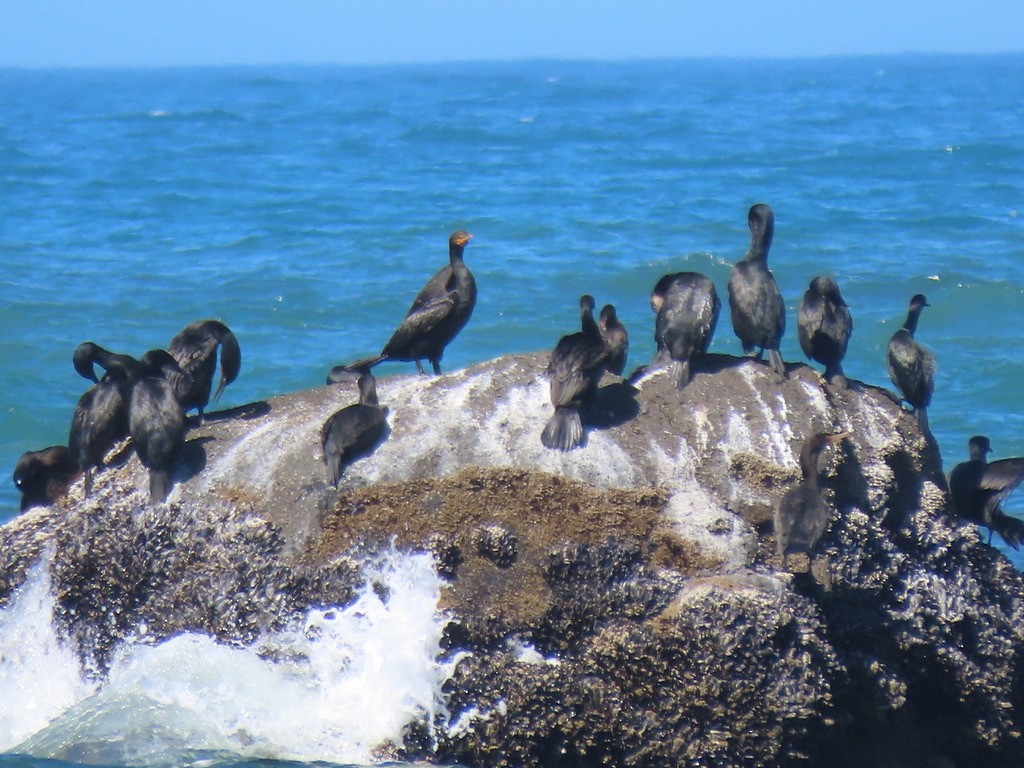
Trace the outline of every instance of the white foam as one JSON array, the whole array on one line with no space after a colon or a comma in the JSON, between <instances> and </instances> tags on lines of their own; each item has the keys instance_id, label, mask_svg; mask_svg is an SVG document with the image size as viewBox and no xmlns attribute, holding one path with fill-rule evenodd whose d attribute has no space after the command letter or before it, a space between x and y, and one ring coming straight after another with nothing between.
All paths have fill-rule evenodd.
<instances>
[{"instance_id":1,"label":"white foam","mask_svg":"<svg viewBox=\"0 0 1024 768\"><path fill-rule=\"evenodd\" d=\"M26 581L0 613L0 752L7 752L32 734L40 730L76 702L92 693L95 688L81 679L76 653L61 643L52 625L54 601L49 578L49 557L44 557L29 573Z\"/></svg>"},{"instance_id":2,"label":"white foam","mask_svg":"<svg viewBox=\"0 0 1024 768\"><path fill-rule=\"evenodd\" d=\"M456 663L439 664L441 636L446 620L438 611L441 584L430 555L403 555L392 552L366 567L367 583L356 601L348 607L310 611L301 625L243 648L221 645L205 635L183 634L154 645L132 644L121 649L106 680L97 690L81 685L46 714L10 733L5 743L28 755L81 762L144 765L175 765L220 755L287 760L367 763L401 741L410 723L448 719L441 688ZM52 659L34 674L46 680L68 678L68 668L78 672L75 659Z\"/></svg>"}]
</instances>

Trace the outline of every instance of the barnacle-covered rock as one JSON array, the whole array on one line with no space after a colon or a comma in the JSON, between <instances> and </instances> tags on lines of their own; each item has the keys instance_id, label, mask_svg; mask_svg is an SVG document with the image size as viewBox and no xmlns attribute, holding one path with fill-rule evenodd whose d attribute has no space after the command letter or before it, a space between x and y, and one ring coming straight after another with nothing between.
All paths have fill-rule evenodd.
<instances>
[{"instance_id":1,"label":"barnacle-covered rock","mask_svg":"<svg viewBox=\"0 0 1024 768\"><path fill-rule=\"evenodd\" d=\"M587 447L566 453L544 449L538 437L550 413L543 355L515 355L442 376L380 379L377 391L389 410L390 437L375 453L350 465L340 489L329 488L318 451L320 426L340 404L338 389L320 388L217 414L193 430L168 504L149 506L143 467L135 459L98 473L88 500L77 482L59 507L32 511L0 529L0 606L18 589L31 565L49 550L59 627L77 648L85 671L101 679L119 643L141 635L155 642L181 631L203 632L225 643L243 643L289 622L309 606L343 606L356 595L362 558L386 548L430 552L447 583L439 607L451 618L442 644L455 669L446 686L450 718L412 718L403 750L382 744L382 755L479 766L919 766L1024 765L1024 583L1019 572L971 526L952 520L937 445L885 390L851 381L850 388L830 388L807 366L792 365L781 384L763 362L710 354L682 392L661 372L629 385L610 377L583 413ZM799 480L798 452L806 437L821 430L851 433L825 460L820 483L834 514L809 568L786 571L776 552L771 518L780 498Z\"/></svg>"}]
</instances>

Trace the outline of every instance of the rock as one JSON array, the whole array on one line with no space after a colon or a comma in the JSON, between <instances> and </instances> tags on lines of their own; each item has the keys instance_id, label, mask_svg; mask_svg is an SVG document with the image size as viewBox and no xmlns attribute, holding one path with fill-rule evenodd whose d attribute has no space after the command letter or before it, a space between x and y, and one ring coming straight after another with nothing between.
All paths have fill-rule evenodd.
<instances>
[{"instance_id":1,"label":"rock","mask_svg":"<svg viewBox=\"0 0 1024 768\"><path fill-rule=\"evenodd\" d=\"M87 500L78 481L58 507L32 511L0 529L0 600L7 600L45 549L53 548L51 574L58 596L58 623L92 676L103 677L117 644L144 631L153 641L187 629L239 644L284 624L310 606L343 605L356 594L362 557L387 547L431 552L448 583L441 600L453 617L444 642L451 655L466 652L446 686L451 722L412 724L401 755L410 759L488 766L835 765L1022 765L1024 580L1002 555L982 543L974 527L951 520L938 447L885 390L851 381L850 389L827 387L809 367L794 364L781 385L763 362L710 354L682 392L661 372L630 385L609 375L585 416L586 447L565 453L543 449L539 435L550 413L543 355L507 356L441 377L403 377L379 380L380 402L390 408L391 437L370 456L350 465L337 492L328 486L319 451L319 427L351 394L323 387L216 414L192 431L168 504L147 507L146 474L136 459L99 473ZM816 558L797 574L784 570L775 550L771 521L778 499L799 480L798 450L809 433L834 430L853 435L832 452L822 484L835 511Z\"/></svg>"}]
</instances>

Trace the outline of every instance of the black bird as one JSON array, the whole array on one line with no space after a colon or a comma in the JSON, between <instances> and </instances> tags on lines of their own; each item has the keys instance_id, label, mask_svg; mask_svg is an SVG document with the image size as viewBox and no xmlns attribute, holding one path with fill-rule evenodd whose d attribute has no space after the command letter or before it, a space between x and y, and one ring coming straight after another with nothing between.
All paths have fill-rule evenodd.
<instances>
[{"instance_id":1,"label":"black bird","mask_svg":"<svg viewBox=\"0 0 1024 768\"><path fill-rule=\"evenodd\" d=\"M800 462L802 477L800 484L786 493L780 501L774 521L778 552L784 563L786 555L799 552L812 556L817 542L826 529L831 514L819 488L818 469L819 456L828 444L837 444L850 433L817 433L806 439L801 450Z\"/></svg>"},{"instance_id":2,"label":"black bird","mask_svg":"<svg viewBox=\"0 0 1024 768\"><path fill-rule=\"evenodd\" d=\"M580 298L581 331L561 337L553 351L547 370L550 383L550 399L556 410L546 425L541 436L542 445L550 449L567 451L582 445L584 436L579 409L596 391L597 385L606 367L610 354L609 350L593 317L595 303L593 297L585 295Z\"/></svg>"},{"instance_id":3,"label":"black bird","mask_svg":"<svg viewBox=\"0 0 1024 768\"><path fill-rule=\"evenodd\" d=\"M321 431L321 443L329 482L336 487L345 468L357 459L370 454L386 438L388 408L379 406L374 375L368 371L358 376L359 402L345 407L333 414L324 424Z\"/></svg>"},{"instance_id":4,"label":"black bird","mask_svg":"<svg viewBox=\"0 0 1024 768\"><path fill-rule=\"evenodd\" d=\"M841 364L846 352L853 328L853 321L848 307L842 297L837 283L831 278L819 276L812 280L801 301L798 312L798 338L802 349L807 357L825 365L824 378L845 387L846 381Z\"/></svg>"},{"instance_id":5,"label":"black bird","mask_svg":"<svg viewBox=\"0 0 1024 768\"><path fill-rule=\"evenodd\" d=\"M465 247L473 235L460 229L449 237L449 265L442 268L429 280L416 297L406 316L378 356L357 361L346 366L338 366L329 373L328 383L336 383L345 380L345 373L363 371L385 360L414 361L420 374L426 374L420 360L426 359L431 363L434 373L440 375L440 361L446 347L468 322L474 309L477 297L476 281L462 259Z\"/></svg>"},{"instance_id":6,"label":"black bird","mask_svg":"<svg viewBox=\"0 0 1024 768\"><path fill-rule=\"evenodd\" d=\"M664 276L659 280L651 294L650 301L652 309L656 314L655 337L657 351L652 365L659 367L673 363L676 388L683 389L689 381L692 373L691 366L696 357L706 352L712 340L721 309L721 304L713 282L704 275L694 272L682 272Z\"/></svg>"},{"instance_id":7,"label":"black bird","mask_svg":"<svg viewBox=\"0 0 1024 768\"><path fill-rule=\"evenodd\" d=\"M185 415L176 388L172 381L183 376L179 365L167 351L157 349L146 352L141 361L144 371L132 388L129 409L129 428L136 452L143 465L149 470L151 502L161 502L165 500L172 487L171 474L180 460L185 440Z\"/></svg>"},{"instance_id":8,"label":"black bird","mask_svg":"<svg viewBox=\"0 0 1024 768\"><path fill-rule=\"evenodd\" d=\"M63 495L80 472L74 457L66 446L52 446L41 450L24 452L17 462L13 475L14 483L21 493L20 510L23 512L32 507L50 505Z\"/></svg>"},{"instance_id":9,"label":"black bird","mask_svg":"<svg viewBox=\"0 0 1024 768\"><path fill-rule=\"evenodd\" d=\"M987 454L992 451L989 439L984 436L973 436L968 443L970 460L956 465L950 473L949 484L956 516L989 528L989 544L993 531L997 531L1008 546L1016 550L1024 539L1024 522L1008 515L999 507L1003 499L1019 485L1024 477L1024 458L1020 457L987 462Z\"/></svg>"},{"instance_id":10,"label":"black bird","mask_svg":"<svg viewBox=\"0 0 1024 768\"><path fill-rule=\"evenodd\" d=\"M240 349L236 336L227 326L216 320L206 320L189 324L171 340L168 350L180 369L188 378L190 384L178 393L182 407L186 412L195 407L202 422L205 408L211 399L211 392L216 363L216 350L220 348L220 360L221 376L212 398L214 402L218 400L225 387L237 378L241 365Z\"/></svg>"},{"instance_id":11,"label":"black bird","mask_svg":"<svg viewBox=\"0 0 1024 768\"><path fill-rule=\"evenodd\" d=\"M775 278L767 266L767 258L774 234L774 214L767 204L755 204L748 212L748 223L751 233L750 247L745 257L733 267L728 284L730 310L734 331L741 341L745 353L750 354L757 348L759 359L767 349L774 371L783 379L786 374L779 347L785 328L785 305Z\"/></svg>"},{"instance_id":12,"label":"black bird","mask_svg":"<svg viewBox=\"0 0 1024 768\"><path fill-rule=\"evenodd\" d=\"M102 379L81 396L74 411L69 432L68 448L79 469L84 472L84 491L87 496L91 493L93 469L104 466L105 456L117 443L129 434L128 410L132 380L120 366L112 365Z\"/></svg>"},{"instance_id":13,"label":"black bird","mask_svg":"<svg viewBox=\"0 0 1024 768\"><path fill-rule=\"evenodd\" d=\"M916 294L910 301L908 315L903 327L892 336L888 344L887 355L888 372L892 381L905 401L914 408L920 425L923 430L928 431L927 409L930 404L934 388L934 378L936 370L935 356L914 340L919 317L924 307L929 306L924 295Z\"/></svg>"},{"instance_id":14,"label":"black bird","mask_svg":"<svg viewBox=\"0 0 1024 768\"><path fill-rule=\"evenodd\" d=\"M622 322L618 319L615 307L611 304L607 304L600 310L599 323L600 330L609 351L609 356L606 365L606 370L615 375L621 376L625 367L629 342L627 329Z\"/></svg>"},{"instance_id":15,"label":"black bird","mask_svg":"<svg viewBox=\"0 0 1024 768\"><path fill-rule=\"evenodd\" d=\"M139 371L139 362L134 358L128 355L113 353L92 342L83 342L77 346L73 354L73 367L83 377L95 383L99 382L95 370L95 365L99 365L105 371L109 372L114 369L130 379Z\"/></svg>"}]
</instances>

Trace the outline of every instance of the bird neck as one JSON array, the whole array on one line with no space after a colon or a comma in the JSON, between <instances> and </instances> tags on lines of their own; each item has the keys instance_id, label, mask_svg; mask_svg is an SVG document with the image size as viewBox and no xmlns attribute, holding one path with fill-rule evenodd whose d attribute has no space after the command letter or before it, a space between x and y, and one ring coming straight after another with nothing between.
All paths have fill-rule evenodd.
<instances>
[{"instance_id":1,"label":"bird neck","mask_svg":"<svg viewBox=\"0 0 1024 768\"><path fill-rule=\"evenodd\" d=\"M584 308L581 312L581 327L584 334L591 336L601 337L601 333L600 328L595 320L594 320L592 312L588 309Z\"/></svg>"},{"instance_id":2,"label":"bird neck","mask_svg":"<svg viewBox=\"0 0 1024 768\"><path fill-rule=\"evenodd\" d=\"M457 264L463 264L464 245L459 245L452 243L449 247L450 264L454 266Z\"/></svg>"},{"instance_id":3,"label":"bird neck","mask_svg":"<svg viewBox=\"0 0 1024 768\"><path fill-rule=\"evenodd\" d=\"M766 262L773 238L773 225L768 222L761 222L752 228L750 246L745 260L752 261Z\"/></svg>"},{"instance_id":4,"label":"bird neck","mask_svg":"<svg viewBox=\"0 0 1024 768\"><path fill-rule=\"evenodd\" d=\"M903 327L912 337L917 329L919 317L921 312L921 308L916 307L909 310L906 320Z\"/></svg>"},{"instance_id":5,"label":"bird neck","mask_svg":"<svg viewBox=\"0 0 1024 768\"><path fill-rule=\"evenodd\" d=\"M806 450L801 453L800 461L802 476L804 484L814 489L818 488L819 483L818 478L818 465L820 454L820 449L816 450Z\"/></svg>"}]
</instances>

